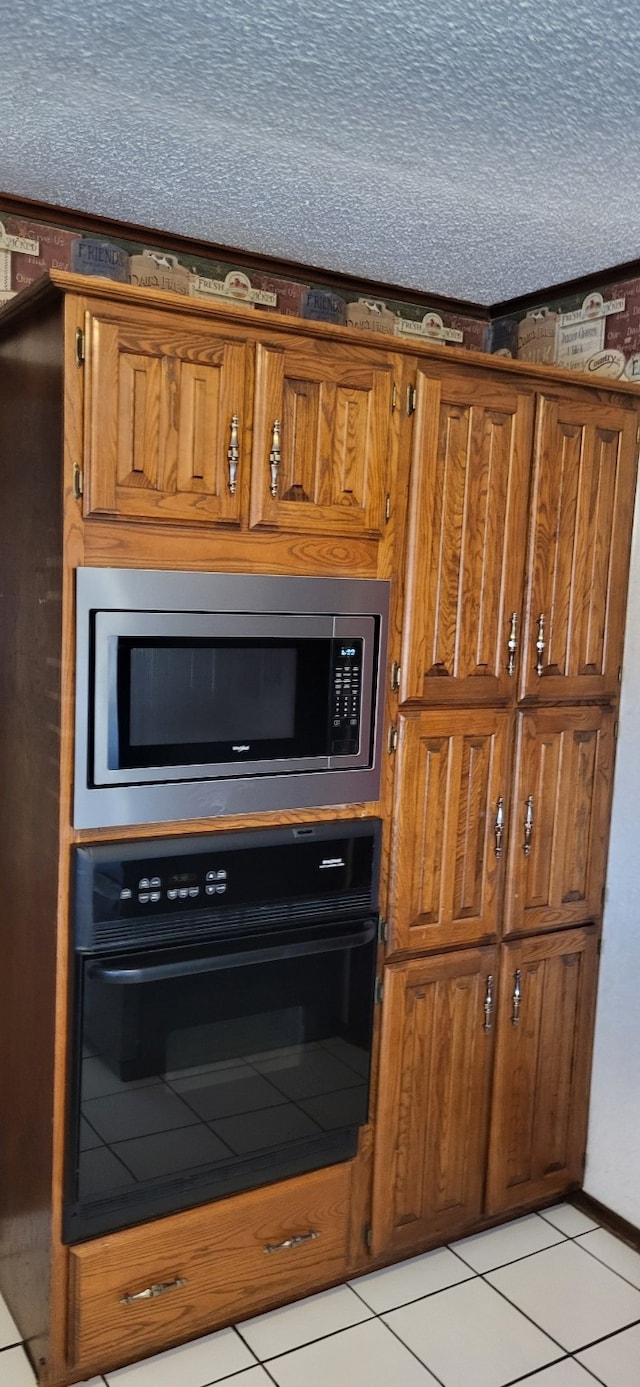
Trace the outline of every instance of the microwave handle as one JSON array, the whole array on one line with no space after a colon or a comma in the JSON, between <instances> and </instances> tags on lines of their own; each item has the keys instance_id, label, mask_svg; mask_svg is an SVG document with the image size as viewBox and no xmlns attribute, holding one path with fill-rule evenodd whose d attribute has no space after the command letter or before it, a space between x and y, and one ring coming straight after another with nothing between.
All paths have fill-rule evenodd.
<instances>
[{"instance_id":1,"label":"microwave handle","mask_svg":"<svg viewBox=\"0 0 640 1387\"><path fill-rule=\"evenodd\" d=\"M209 956L192 961L184 960L173 963L152 965L145 967L115 967L94 963L90 966L89 977L108 984L123 985L141 985L148 982L162 981L235 967L287 959L363 946L371 942L377 933L376 920L369 920L362 930L316 941L311 940L288 945L255 949L237 953Z\"/></svg>"}]
</instances>

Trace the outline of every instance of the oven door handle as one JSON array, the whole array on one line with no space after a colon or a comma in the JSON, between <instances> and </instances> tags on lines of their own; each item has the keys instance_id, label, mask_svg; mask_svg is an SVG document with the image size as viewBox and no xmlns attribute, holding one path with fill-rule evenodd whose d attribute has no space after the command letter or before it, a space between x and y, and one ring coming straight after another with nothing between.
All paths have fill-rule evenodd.
<instances>
[{"instance_id":1,"label":"oven door handle","mask_svg":"<svg viewBox=\"0 0 640 1387\"><path fill-rule=\"evenodd\" d=\"M361 930L323 939L303 941L294 944L254 949L235 953L207 956L192 960L185 960L164 964L155 964L144 967L114 967L97 963L90 964L89 977L108 984L123 985L135 985L187 976L235 967L294 958L364 946L370 943L377 933L376 920L369 920Z\"/></svg>"}]
</instances>

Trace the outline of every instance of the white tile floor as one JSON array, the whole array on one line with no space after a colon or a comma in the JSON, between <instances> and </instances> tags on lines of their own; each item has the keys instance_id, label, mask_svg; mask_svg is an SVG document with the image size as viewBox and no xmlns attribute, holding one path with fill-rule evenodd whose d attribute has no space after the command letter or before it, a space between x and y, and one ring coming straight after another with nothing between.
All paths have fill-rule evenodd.
<instances>
[{"instance_id":1,"label":"white tile floor","mask_svg":"<svg viewBox=\"0 0 640 1387\"><path fill-rule=\"evenodd\" d=\"M640 1255L571 1206L563 1203L541 1215L534 1214L340 1286L93 1380L87 1387L285 1387L505 1387L516 1382L528 1387L640 1387ZM34 1387L34 1378L14 1322L0 1300L0 1387Z\"/></svg>"}]
</instances>

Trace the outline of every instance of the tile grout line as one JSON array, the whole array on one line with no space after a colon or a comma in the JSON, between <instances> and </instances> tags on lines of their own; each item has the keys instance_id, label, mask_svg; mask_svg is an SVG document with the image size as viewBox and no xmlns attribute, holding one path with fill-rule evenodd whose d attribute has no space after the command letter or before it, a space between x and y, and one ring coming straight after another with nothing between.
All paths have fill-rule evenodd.
<instances>
[{"instance_id":1,"label":"tile grout line","mask_svg":"<svg viewBox=\"0 0 640 1387\"><path fill-rule=\"evenodd\" d=\"M594 1260L618 1277L622 1281L640 1293L640 1286L630 1280L622 1274L605 1262L588 1248L582 1246L582 1250L586 1253ZM588 1235L578 1235L583 1237ZM575 1241L579 1241L579 1237ZM628 1246L624 1244L622 1246ZM628 1250L633 1251L633 1249Z\"/></svg>"}]
</instances>

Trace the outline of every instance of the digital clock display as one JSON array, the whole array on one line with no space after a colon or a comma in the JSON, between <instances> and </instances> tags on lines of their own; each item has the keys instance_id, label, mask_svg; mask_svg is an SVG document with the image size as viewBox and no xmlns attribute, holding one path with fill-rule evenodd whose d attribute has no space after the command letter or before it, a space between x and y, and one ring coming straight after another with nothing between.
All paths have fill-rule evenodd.
<instances>
[{"instance_id":1,"label":"digital clock display","mask_svg":"<svg viewBox=\"0 0 640 1387\"><path fill-rule=\"evenodd\" d=\"M343 657L352 657L356 655L356 647L347 647L345 646L340 648L340 655Z\"/></svg>"}]
</instances>

